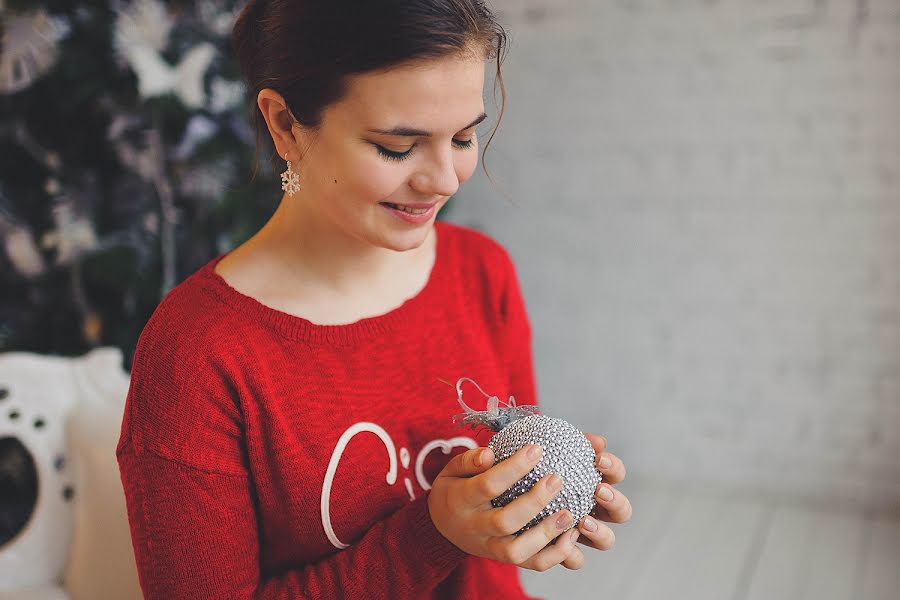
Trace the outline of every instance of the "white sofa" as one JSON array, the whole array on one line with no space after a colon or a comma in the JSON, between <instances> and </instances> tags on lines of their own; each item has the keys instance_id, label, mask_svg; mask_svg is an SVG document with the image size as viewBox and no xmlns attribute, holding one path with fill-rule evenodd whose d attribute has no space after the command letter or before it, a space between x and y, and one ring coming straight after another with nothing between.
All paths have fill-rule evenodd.
<instances>
[{"instance_id":1,"label":"white sofa","mask_svg":"<svg viewBox=\"0 0 900 600\"><path fill-rule=\"evenodd\" d=\"M117 348L99 348L77 359L16 352L0 354L0 476L0 510L4 510L4 537L0 542L0 600L125 600L141 598L115 451L130 377L122 368L122 354ZM36 495L30 482L37 481Z\"/></svg>"}]
</instances>

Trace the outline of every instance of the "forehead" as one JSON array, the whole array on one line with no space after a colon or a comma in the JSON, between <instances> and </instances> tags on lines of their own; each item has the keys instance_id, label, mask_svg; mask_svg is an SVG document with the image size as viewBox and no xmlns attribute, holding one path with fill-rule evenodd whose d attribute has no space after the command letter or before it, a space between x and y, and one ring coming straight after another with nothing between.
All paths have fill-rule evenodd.
<instances>
[{"instance_id":1,"label":"forehead","mask_svg":"<svg viewBox=\"0 0 900 600\"><path fill-rule=\"evenodd\" d=\"M333 108L341 112L343 117L355 126L374 127L410 126L435 132L452 134L468 124L483 111L484 60L477 57L462 55L427 60L395 67L386 70L354 76L350 80L347 96Z\"/></svg>"}]
</instances>

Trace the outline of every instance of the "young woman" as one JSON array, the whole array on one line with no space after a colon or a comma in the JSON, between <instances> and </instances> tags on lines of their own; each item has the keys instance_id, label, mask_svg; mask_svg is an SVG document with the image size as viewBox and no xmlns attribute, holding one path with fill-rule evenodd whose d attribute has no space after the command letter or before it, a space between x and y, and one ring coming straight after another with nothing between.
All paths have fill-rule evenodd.
<instances>
[{"instance_id":1,"label":"young woman","mask_svg":"<svg viewBox=\"0 0 900 600\"><path fill-rule=\"evenodd\" d=\"M506 35L480 0L260 0L249 3L232 33L247 82L257 100L258 116L287 165L284 196L272 219L246 243L206 265L168 294L145 327L136 352L128 403L117 450L142 588L147 598L525 598L516 569L579 568L585 560L580 547L610 548L614 535L601 521L622 522L631 517L629 500L609 485L624 478L624 465L593 435L604 483L597 489L598 508L574 527L568 511L555 514L521 535L513 535L553 498L562 482L550 475L509 506L494 509L489 502L532 469L541 447L526 448L497 466L485 444L490 434L457 428L451 418L460 411L455 390L440 381L469 377L490 393L535 405L530 326L509 253L485 234L435 220L436 213L472 174L477 162L476 125L485 118L483 97L484 62L496 58L498 73Z\"/></svg>"}]
</instances>

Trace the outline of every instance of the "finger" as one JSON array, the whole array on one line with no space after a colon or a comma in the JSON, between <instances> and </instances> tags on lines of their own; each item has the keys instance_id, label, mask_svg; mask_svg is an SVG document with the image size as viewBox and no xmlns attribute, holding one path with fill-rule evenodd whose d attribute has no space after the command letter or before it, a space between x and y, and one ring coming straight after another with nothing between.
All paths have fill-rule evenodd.
<instances>
[{"instance_id":1,"label":"finger","mask_svg":"<svg viewBox=\"0 0 900 600\"><path fill-rule=\"evenodd\" d=\"M598 456L607 446L607 442L606 438L600 435L585 432L584 435L590 442Z\"/></svg>"},{"instance_id":2,"label":"finger","mask_svg":"<svg viewBox=\"0 0 900 600\"><path fill-rule=\"evenodd\" d=\"M499 496L530 472L539 461L543 453L541 445L531 444L520 449L508 458L494 465L486 471L472 478L470 482L474 496L479 500L484 502L489 501Z\"/></svg>"},{"instance_id":3,"label":"finger","mask_svg":"<svg viewBox=\"0 0 900 600\"><path fill-rule=\"evenodd\" d=\"M553 540L573 526L573 517L567 509L552 514L521 534L498 537L492 537L488 539L488 546L491 551L502 560L519 565L539 552Z\"/></svg>"},{"instance_id":4,"label":"finger","mask_svg":"<svg viewBox=\"0 0 900 600\"><path fill-rule=\"evenodd\" d=\"M491 468L494 458L492 450L486 447L479 447L467 451L454 456L441 471L441 476L458 477L471 477L484 472Z\"/></svg>"},{"instance_id":5,"label":"finger","mask_svg":"<svg viewBox=\"0 0 900 600\"><path fill-rule=\"evenodd\" d=\"M583 567L585 560L584 555L580 548L576 545L574 545L572 550L569 555L561 564L561 565L570 570L577 570ZM575 534L576 541L579 536Z\"/></svg>"},{"instance_id":6,"label":"finger","mask_svg":"<svg viewBox=\"0 0 900 600\"><path fill-rule=\"evenodd\" d=\"M483 513L484 522L481 526L481 530L492 536L503 536L513 534L522 528L544 509L559 493L563 485L563 479L558 474L552 473L540 479L527 493L523 494L502 508L496 508Z\"/></svg>"},{"instance_id":7,"label":"finger","mask_svg":"<svg viewBox=\"0 0 900 600\"><path fill-rule=\"evenodd\" d=\"M586 516L579 524L577 529L581 533L578 542L596 549L604 551L611 549L615 543L615 535L611 528L595 519L590 516Z\"/></svg>"},{"instance_id":8,"label":"finger","mask_svg":"<svg viewBox=\"0 0 900 600\"><path fill-rule=\"evenodd\" d=\"M547 545L527 560L520 564L520 567L537 571L545 571L572 558L571 564L577 568L581 566L573 556L573 552L582 553L574 546L579 534L578 529L572 529L558 536L556 543Z\"/></svg>"},{"instance_id":9,"label":"finger","mask_svg":"<svg viewBox=\"0 0 900 600\"><path fill-rule=\"evenodd\" d=\"M624 480L626 474L626 470L623 462L615 455L609 452L603 452L598 454L595 463L603 478L603 480L611 484L617 484Z\"/></svg>"},{"instance_id":10,"label":"finger","mask_svg":"<svg viewBox=\"0 0 900 600\"><path fill-rule=\"evenodd\" d=\"M628 498L618 490L606 483L601 483L594 494L597 501L597 505L592 512L596 517L604 521L619 523L624 523L631 519L633 511L632 506ZM607 491L611 497L608 500Z\"/></svg>"}]
</instances>

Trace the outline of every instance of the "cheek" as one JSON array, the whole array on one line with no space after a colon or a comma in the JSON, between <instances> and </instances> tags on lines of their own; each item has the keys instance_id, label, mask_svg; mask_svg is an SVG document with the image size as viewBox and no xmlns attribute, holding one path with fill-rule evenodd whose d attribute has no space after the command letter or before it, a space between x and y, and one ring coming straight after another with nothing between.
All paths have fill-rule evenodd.
<instances>
[{"instance_id":1,"label":"cheek","mask_svg":"<svg viewBox=\"0 0 900 600\"><path fill-rule=\"evenodd\" d=\"M365 152L356 153L353 157L343 161L334 170L335 174L332 179L332 189L339 192L343 197L351 196L354 202L369 203L376 203L387 198L403 185L408 176L407 169L400 165L396 165L386 161L377 156L374 149L369 157ZM338 180L337 184L333 183L334 178Z\"/></svg>"},{"instance_id":2,"label":"cheek","mask_svg":"<svg viewBox=\"0 0 900 600\"><path fill-rule=\"evenodd\" d=\"M366 196L361 200L375 202L387 199L406 183L409 175L407 168L389 163L378 158L363 163L358 172L359 190Z\"/></svg>"},{"instance_id":3,"label":"cheek","mask_svg":"<svg viewBox=\"0 0 900 600\"><path fill-rule=\"evenodd\" d=\"M455 165L457 176L461 184L468 180L473 174L477 166L480 149L477 147L464 153L460 158L456 160Z\"/></svg>"}]
</instances>

